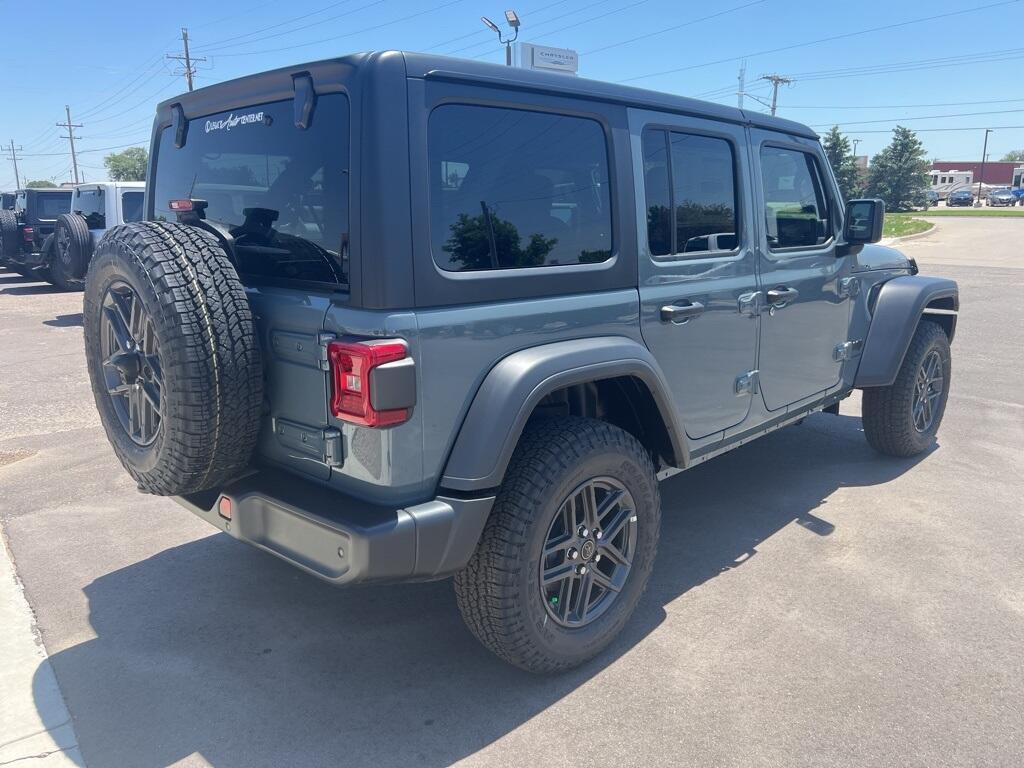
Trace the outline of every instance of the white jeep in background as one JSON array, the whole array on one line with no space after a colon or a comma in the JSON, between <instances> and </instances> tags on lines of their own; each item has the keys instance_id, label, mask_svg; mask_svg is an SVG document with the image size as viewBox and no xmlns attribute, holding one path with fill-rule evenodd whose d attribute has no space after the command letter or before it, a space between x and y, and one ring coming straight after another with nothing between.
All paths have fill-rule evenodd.
<instances>
[{"instance_id":1,"label":"white jeep in background","mask_svg":"<svg viewBox=\"0 0 1024 768\"><path fill-rule=\"evenodd\" d=\"M122 223L140 221L144 215L143 205L145 182L98 182L78 185L73 190L70 212L59 216L56 222L50 260L50 275L52 283L63 288L81 287L95 247L108 229Z\"/></svg>"}]
</instances>

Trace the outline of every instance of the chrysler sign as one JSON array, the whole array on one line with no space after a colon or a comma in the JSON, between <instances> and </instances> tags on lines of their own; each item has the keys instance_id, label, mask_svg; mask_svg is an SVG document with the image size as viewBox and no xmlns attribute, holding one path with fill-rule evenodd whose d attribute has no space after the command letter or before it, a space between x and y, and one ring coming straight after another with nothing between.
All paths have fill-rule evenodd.
<instances>
[{"instance_id":1,"label":"chrysler sign","mask_svg":"<svg viewBox=\"0 0 1024 768\"><path fill-rule=\"evenodd\" d=\"M564 72L573 75L577 74L579 61L577 52L571 49L557 48L534 45L527 43L520 43L520 66L524 68Z\"/></svg>"}]
</instances>

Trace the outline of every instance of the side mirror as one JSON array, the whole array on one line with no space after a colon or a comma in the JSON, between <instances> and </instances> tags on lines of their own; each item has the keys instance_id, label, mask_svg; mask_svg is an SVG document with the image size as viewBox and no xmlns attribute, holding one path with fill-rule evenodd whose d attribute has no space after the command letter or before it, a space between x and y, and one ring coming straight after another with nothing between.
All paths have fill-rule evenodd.
<instances>
[{"instance_id":1,"label":"side mirror","mask_svg":"<svg viewBox=\"0 0 1024 768\"><path fill-rule=\"evenodd\" d=\"M885 212L885 202L880 199L859 199L849 201L846 206L844 237L847 244L855 245L879 242L881 238Z\"/></svg>"}]
</instances>

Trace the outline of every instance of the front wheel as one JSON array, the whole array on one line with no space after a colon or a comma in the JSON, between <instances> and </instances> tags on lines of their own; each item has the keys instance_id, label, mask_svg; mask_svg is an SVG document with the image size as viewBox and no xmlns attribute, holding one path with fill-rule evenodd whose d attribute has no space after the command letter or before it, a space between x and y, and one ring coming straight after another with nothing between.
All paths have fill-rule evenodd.
<instances>
[{"instance_id":1,"label":"front wheel","mask_svg":"<svg viewBox=\"0 0 1024 768\"><path fill-rule=\"evenodd\" d=\"M633 612L647 584L654 561L660 526L660 499L651 457L631 434L607 423L573 416L536 422L524 432L476 551L466 568L454 577L458 607L471 631L485 646L507 662L531 672L548 673L570 669L597 655L615 638Z\"/></svg>"},{"instance_id":2,"label":"front wheel","mask_svg":"<svg viewBox=\"0 0 1024 768\"><path fill-rule=\"evenodd\" d=\"M881 453L899 457L909 457L923 452L933 445L943 416L949 392L951 369L951 356L948 338L940 325L924 319L915 332L895 381L889 386L864 389L862 406L862 421L866 437L870 445Z\"/></svg>"}]
</instances>

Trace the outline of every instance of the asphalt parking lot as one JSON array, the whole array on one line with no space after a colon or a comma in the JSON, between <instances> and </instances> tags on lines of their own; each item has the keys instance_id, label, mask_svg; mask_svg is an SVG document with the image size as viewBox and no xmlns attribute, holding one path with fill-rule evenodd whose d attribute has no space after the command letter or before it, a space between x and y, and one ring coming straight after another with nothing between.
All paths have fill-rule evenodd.
<instances>
[{"instance_id":1,"label":"asphalt parking lot","mask_svg":"<svg viewBox=\"0 0 1024 768\"><path fill-rule=\"evenodd\" d=\"M926 272L959 280L962 304L950 400L936 451L912 461L874 455L861 435L858 397L843 402L841 416L817 415L665 482L660 555L649 590L631 624L609 653L580 670L554 678L533 677L505 666L477 644L461 623L449 582L337 590L218 533L169 500L139 494L111 453L95 415L82 352L81 296L0 272L0 520L75 728L80 751L89 766L445 766L587 765L592 766L1018 766L1024 763L1024 526L1024 393L1020 385L1024 219L943 219L935 233L903 245Z\"/></svg>"}]
</instances>

